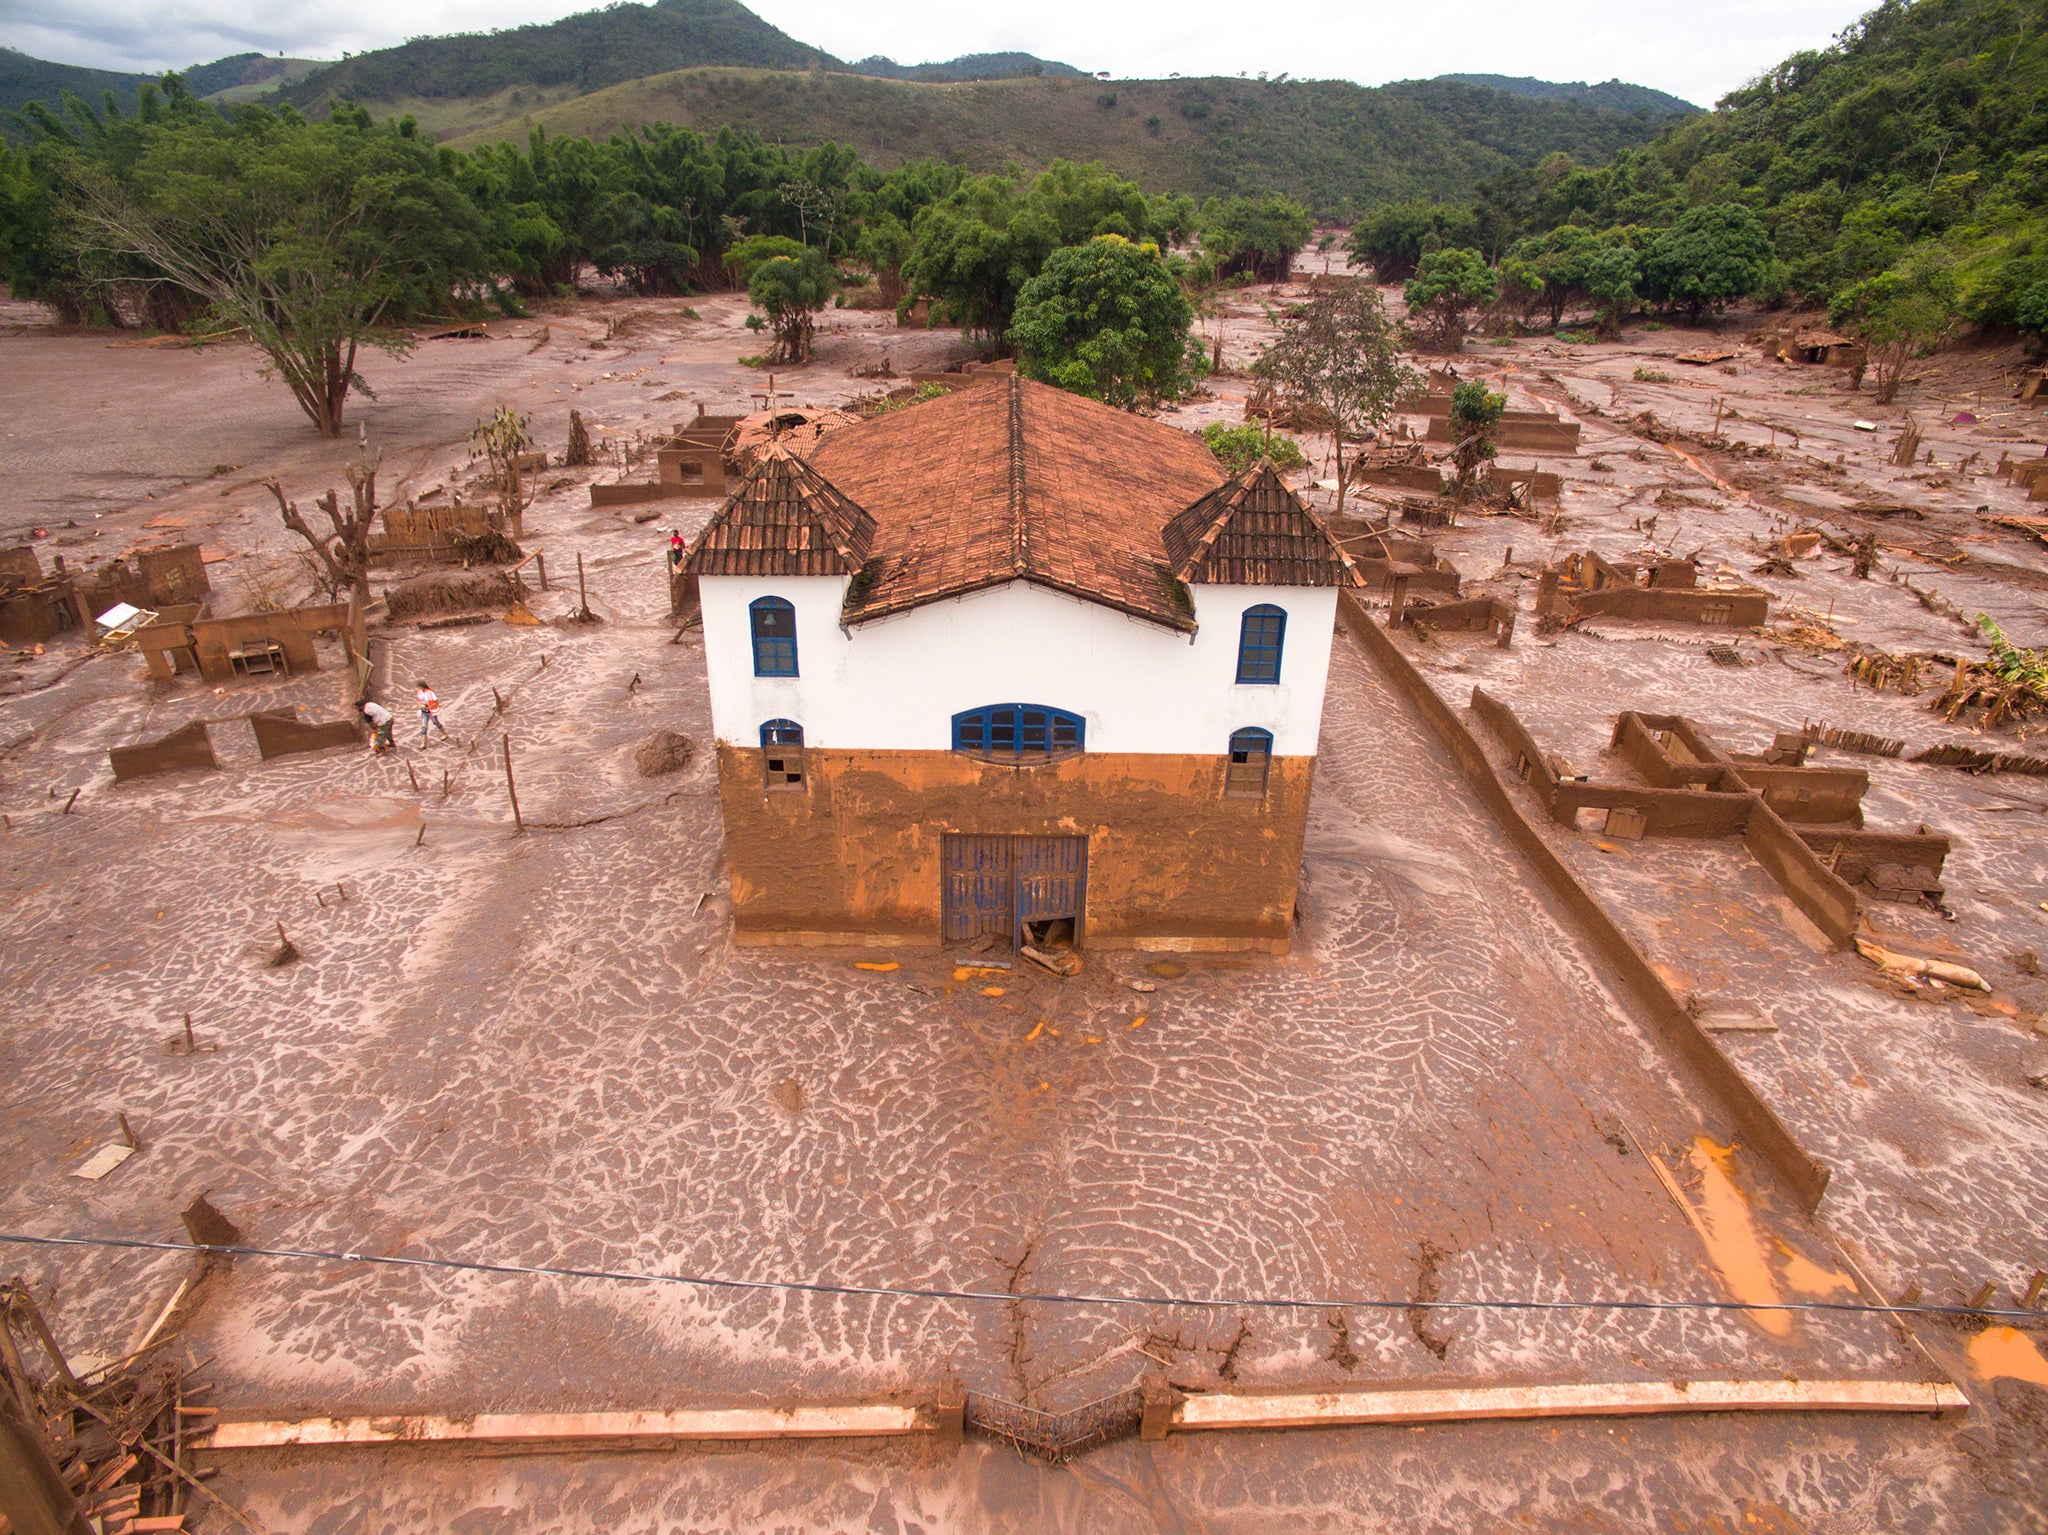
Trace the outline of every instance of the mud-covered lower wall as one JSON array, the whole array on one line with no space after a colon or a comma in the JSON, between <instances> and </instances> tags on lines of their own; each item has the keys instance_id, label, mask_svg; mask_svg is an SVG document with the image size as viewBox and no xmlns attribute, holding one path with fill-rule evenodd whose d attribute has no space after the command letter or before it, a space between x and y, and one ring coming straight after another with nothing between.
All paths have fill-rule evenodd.
<instances>
[{"instance_id":1,"label":"mud-covered lower wall","mask_svg":"<svg viewBox=\"0 0 2048 1535\"><path fill-rule=\"evenodd\" d=\"M1088 946L1284 951L1289 944L1314 758L1274 757L1264 797L1226 797L1224 757L1089 752L1030 767L1004 766L949 752L808 750L804 789L768 789L760 750L720 744L720 781L737 937L758 942L868 938L936 944L941 934L943 838L947 834L1089 837L1083 940Z\"/></svg>"}]
</instances>

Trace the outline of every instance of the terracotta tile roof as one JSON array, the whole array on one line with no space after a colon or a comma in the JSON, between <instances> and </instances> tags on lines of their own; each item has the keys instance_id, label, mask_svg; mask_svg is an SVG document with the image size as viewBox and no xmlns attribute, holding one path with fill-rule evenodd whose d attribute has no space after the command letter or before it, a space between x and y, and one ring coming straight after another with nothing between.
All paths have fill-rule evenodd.
<instances>
[{"instance_id":1,"label":"terracotta tile roof","mask_svg":"<svg viewBox=\"0 0 2048 1535\"><path fill-rule=\"evenodd\" d=\"M709 522L687 555L684 568L697 575L813 575L854 574L868 561L876 529L874 519L785 446L773 445Z\"/></svg>"},{"instance_id":2,"label":"terracotta tile roof","mask_svg":"<svg viewBox=\"0 0 2048 1535\"><path fill-rule=\"evenodd\" d=\"M1162 536L1173 576L1182 582L1250 585L1341 586L1362 584L1351 558L1336 545L1321 517L1289 488L1268 460L1263 460L1196 501L1166 524Z\"/></svg>"},{"instance_id":3,"label":"terracotta tile roof","mask_svg":"<svg viewBox=\"0 0 2048 1535\"><path fill-rule=\"evenodd\" d=\"M1180 510L1216 487L1222 469L1200 441L1184 431L1011 375L835 432L811 449L811 466L873 516L876 528L870 569L848 594L846 621L862 621L1011 580L1027 579L1185 631L1193 622L1169 583L1161 531Z\"/></svg>"}]
</instances>

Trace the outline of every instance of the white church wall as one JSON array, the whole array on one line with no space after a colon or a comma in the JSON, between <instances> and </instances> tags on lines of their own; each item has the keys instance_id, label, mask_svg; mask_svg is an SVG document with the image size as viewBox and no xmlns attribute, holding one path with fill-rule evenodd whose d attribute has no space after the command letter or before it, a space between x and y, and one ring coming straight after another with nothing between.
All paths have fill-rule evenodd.
<instances>
[{"instance_id":1,"label":"white church wall","mask_svg":"<svg viewBox=\"0 0 2048 1535\"><path fill-rule=\"evenodd\" d=\"M950 750L953 714L1012 701L1054 707L1085 717L1087 750L1106 752L1221 754L1235 729L1256 725L1273 732L1277 756L1313 755L1318 739L1335 617L1336 591L1326 587L1192 586L1198 630L1194 637L1029 583L1013 582L841 630L844 577L706 577L701 580L703 622L714 724L719 740L755 747L763 721L785 717L804 726L806 744L818 748ZM796 612L799 677L754 677L748 604L770 594L792 602ZM1241 615L1262 602L1278 606L1288 615L1279 684L1235 683Z\"/></svg>"}]
</instances>

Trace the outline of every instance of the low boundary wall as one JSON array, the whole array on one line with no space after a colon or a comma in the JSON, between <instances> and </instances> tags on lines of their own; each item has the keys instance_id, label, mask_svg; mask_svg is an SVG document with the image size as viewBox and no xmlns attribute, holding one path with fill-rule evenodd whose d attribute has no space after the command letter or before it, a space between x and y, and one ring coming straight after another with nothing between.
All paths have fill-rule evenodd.
<instances>
[{"instance_id":1,"label":"low boundary wall","mask_svg":"<svg viewBox=\"0 0 2048 1535\"><path fill-rule=\"evenodd\" d=\"M1513 843L1531 863L1547 888L1579 925L1595 952L1607 963L1665 1041L1695 1070L1731 1117L1737 1129L1810 1210L1817 1207L1826 1190L1830 1173L1797 1144L1787 1127L1680 1002L1640 950L1519 809L1475 736L1349 590L1339 595L1339 610L1355 639L1424 718Z\"/></svg>"}]
</instances>

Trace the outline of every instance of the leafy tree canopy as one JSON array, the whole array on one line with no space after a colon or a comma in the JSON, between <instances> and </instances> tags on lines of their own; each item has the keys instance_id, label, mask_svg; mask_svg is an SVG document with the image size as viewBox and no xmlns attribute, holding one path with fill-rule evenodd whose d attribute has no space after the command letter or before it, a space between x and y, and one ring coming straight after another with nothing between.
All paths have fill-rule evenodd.
<instances>
[{"instance_id":1,"label":"leafy tree canopy","mask_svg":"<svg viewBox=\"0 0 2048 1535\"><path fill-rule=\"evenodd\" d=\"M1026 376L1129 409L1142 400L1178 397L1204 369L1201 351L1188 340L1194 309L1154 244L1136 244L1118 234L1104 234L1082 244L1058 248L1019 293L1010 334Z\"/></svg>"},{"instance_id":2,"label":"leafy tree canopy","mask_svg":"<svg viewBox=\"0 0 2048 1535\"><path fill-rule=\"evenodd\" d=\"M1752 211L1741 203L1718 203L1689 209L1668 228L1655 235L1645 248L1642 265L1644 287L1651 297L1687 308L1695 320L1709 307L1716 308L1759 289L1773 255L1768 232Z\"/></svg>"},{"instance_id":3,"label":"leafy tree canopy","mask_svg":"<svg viewBox=\"0 0 2048 1535\"><path fill-rule=\"evenodd\" d=\"M1432 343L1451 351L1462 345L1466 316L1473 310L1492 304L1500 295L1500 279L1475 250L1450 248L1424 256L1404 288L1404 299L1412 316L1419 317Z\"/></svg>"},{"instance_id":4,"label":"leafy tree canopy","mask_svg":"<svg viewBox=\"0 0 2048 1535\"><path fill-rule=\"evenodd\" d=\"M1301 467L1308 462L1298 442L1285 434L1271 431L1263 425L1249 422L1234 426L1213 421L1202 428L1200 435L1204 443L1233 476L1240 473L1266 458L1282 471Z\"/></svg>"}]
</instances>

